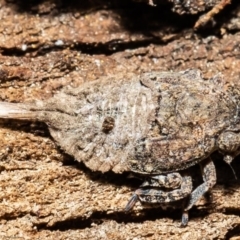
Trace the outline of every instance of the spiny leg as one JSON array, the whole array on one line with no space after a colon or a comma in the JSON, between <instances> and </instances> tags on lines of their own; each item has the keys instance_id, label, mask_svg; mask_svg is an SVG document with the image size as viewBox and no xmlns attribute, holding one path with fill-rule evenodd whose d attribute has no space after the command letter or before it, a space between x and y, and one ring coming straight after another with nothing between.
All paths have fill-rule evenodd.
<instances>
[{"instance_id":1,"label":"spiny leg","mask_svg":"<svg viewBox=\"0 0 240 240\"><path fill-rule=\"evenodd\" d=\"M209 21L213 16L217 14L222 10L226 7L225 6L231 3L231 0L223 0L217 4L208 12L202 16L200 18L195 24L194 27L195 30L199 28L202 24L203 25Z\"/></svg>"},{"instance_id":2,"label":"spiny leg","mask_svg":"<svg viewBox=\"0 0 240 240\"><path fill-rule=\"evenodd\" d=\"M188 203L184 210L182 218L182 226L186 226L188 222L188 212L199 199L209 190L216 184L216 172L215 167L211 159L209 157L207 160L200 164L202 172L203 178L204 183L203 183L194 190L190 195Z\"/></svg>"},{"instance_id":3,"label":"spiny leg","mask_svg":"<svg viewBox=\"0 0 240 240\"><path fill-rule=\"evenodd\" d=\"M141 202L154 203L166 203L176 201L182 199L190 194L192 190L192 180L190 176L183 176L182 179L181 184L179 189L175 189L170 191L164 191L160 189L157 189L155 185L154 188L140 188L136 190L132 197L129 201L125 208L125 211L128 211L133 208L137 201L140 200ZM172 174L168 174L166 177L172 178ZM151 187L153 186L149 185L147 186ZM163 176L165 175L161 175L159 176Z\"/></svg>"}]
</instances>

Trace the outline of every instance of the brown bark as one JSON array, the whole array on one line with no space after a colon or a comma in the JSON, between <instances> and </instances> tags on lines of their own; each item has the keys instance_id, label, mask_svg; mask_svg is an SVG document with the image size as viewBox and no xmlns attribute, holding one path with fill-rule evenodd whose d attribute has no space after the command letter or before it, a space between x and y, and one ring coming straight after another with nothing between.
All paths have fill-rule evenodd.
<instances>
[{"instance_id":1,"label":"brown bark","mask_svg":"<svg viewBox=\"0 0 240 240\"><path fill-rule=\"evenodd\" d=\"M238 82L240 74L240 34L240 7L238 1L233 1L232 5L215 17L216 25L201 29L197 32L191 30L198 16L177 15L171 12L169 6L152 7L141 3L126 1L103 1L99 0L62 2L52 1L32 2L28 6L23 0L13 4L0 0L0 20L0 97L2 101L21 102L47 98L66 85L78 86L85 81L91 81L101 76L122 74L132 72L136 74L146 71L156 70L165 71L172 70L177 71L189 68L199 68L206 78L221 72L228 81ZM0 137L0 239L9 239L6 237L17 237L21 239L239 239L240 225L239 212L240 182L234 179L231 171L222 161L218 155L213 156L217 168L218 182L212 191L210 199L203 198L190 212L190 221L187 228L179 228L182 209L145 208L138 203L132 212L124 214L123 209L130 197L132 192L142 182L120 174L92 172L63 153L54 144L44 124L26 122L1 120ZM237 160L232 164L240 177L240 166ZM194 167L197 179L201 177L198 167ZM177 203L172 206L180 207Z\"/></svg>"}]
</instances>

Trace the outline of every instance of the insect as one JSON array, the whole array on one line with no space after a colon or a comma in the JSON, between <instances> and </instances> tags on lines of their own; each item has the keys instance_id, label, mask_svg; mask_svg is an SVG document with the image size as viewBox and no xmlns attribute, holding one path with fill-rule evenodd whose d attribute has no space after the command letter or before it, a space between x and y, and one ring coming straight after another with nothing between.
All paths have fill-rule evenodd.
<instances>
[{"instance_id":1,"label":"insect","mask_svg":"<svg viewBox=\"0 0 240 240\"><path fill-rule=\"evenodd\" d=\"M222 11L227 5L231 3L231 0L167 0L173 4L172 10L182 15L183 14L197 14L200 12L206 11L206 10L210 9L207 13L203 14L194 25L194 29L198 29L200 26L204 25L215 15ZM150 0L148 1L150 5L154 5L157 4L157 0Z\"/></svg>"},{"instance_id":2,"label":"insect","mask_svg":"<svg viewBox=\"0 0 240 240\"><path fill-rule=\"evenodd\" d=\"M93 82L87 82L76 88L67 87L48 100L31 103L14 103L0 102L0 118L26 119L42 121L48 125L51 135L62 149L77 160L82 162L92 170L104 172L111 170L117 173L129 171L147 178L139 188L134 193L127 205L125 210L131 210L137 201L152 203L167 203L186 198L186 204L183 211L181 225L186 226L188 222L188 212L197 201L216 184L216 173L214 165L209 156L213 152L217 150L223 154L226 162L230 164L233 158L240 153L240 129L239 110L240 86L225 82L222 76L218 75L208 80L202 79L200 70L190 69L185 71L175 72L149 72L138 75L129 74L129 76L109 76ZM193 190L191 176L188 172L189 167L200 163L203 177L203 183Z\"/></svg>"}]
</instances>

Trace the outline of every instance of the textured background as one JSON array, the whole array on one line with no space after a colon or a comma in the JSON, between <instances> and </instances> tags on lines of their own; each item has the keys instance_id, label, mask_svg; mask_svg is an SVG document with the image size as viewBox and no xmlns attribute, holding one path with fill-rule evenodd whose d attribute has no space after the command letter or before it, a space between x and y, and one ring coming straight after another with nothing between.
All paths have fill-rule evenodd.
<instances>
[{"instance_id":1,"label":"textured background","mask_svg":"<svg viewBox=\"0 0 240 240\"><path fill-rule=\"evenodd\" d=\"M240 5L238 0L234 0L204 28L196 32L191 29L200 15L180 15L171 12L171 5L167 3L154 8L144 3L127 0L42 1L13 1L0 1L0 97L1 101L21 102L48 98L64 86L69 85L78 86L86 81L91 81L105 75L112 74L118 75L130 72L138 74L145 71L158 70L183 70L187 68L200 68L205 79L221 72L228 81L239 82L240 72ZM202 199L190 212L190 221L188 227L179 229L181 213L181 209L144 208L138 203L132 212L126 213L122 211L133 191L142 181L130 178L125 174L120 174L92 172L63 153L53 142L44 124L1 120L0 128L0 239L66 239L233 239L240 239L240 180L235 180L231 171L218 154L214 154L213 158L217 169L218 183L207 197ZM240 165L237 159L232 163L240 179ZM191 169L196 173L196 179L201 179L199 168L196 166ZM177 203L172 206L181 207Z\"/></svg>"}]
</instances>

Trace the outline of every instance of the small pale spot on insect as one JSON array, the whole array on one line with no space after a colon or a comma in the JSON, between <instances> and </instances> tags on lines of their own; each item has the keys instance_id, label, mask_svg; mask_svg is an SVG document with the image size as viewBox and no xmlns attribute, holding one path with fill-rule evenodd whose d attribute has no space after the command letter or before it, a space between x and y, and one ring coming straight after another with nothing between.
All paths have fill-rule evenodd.
<instances>
[{"instance_id":1,"label":"small pale spot on insect","mask_svg":"<svg viewBox=\"0 0 240 240\"><path fill-rule=\"evenodd\" d=\"M153 166L151 165L146 165L145 167L145 171L148 172L152 172L153 170Z\"/></svg>"}]
</instances>

